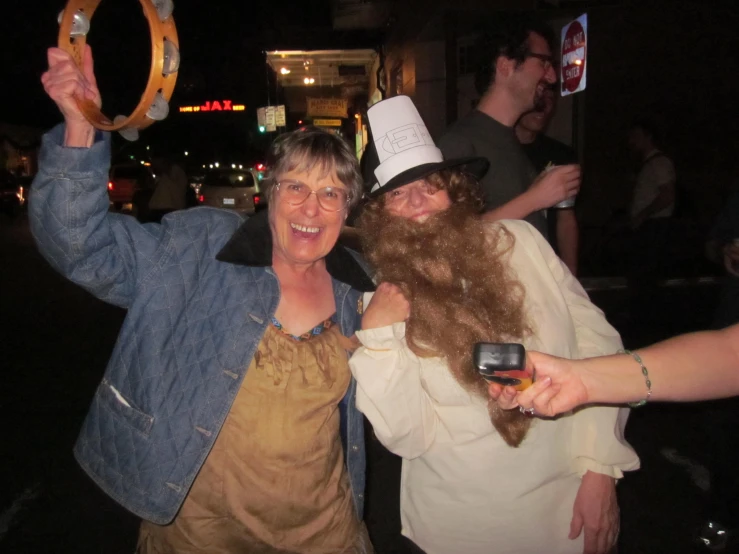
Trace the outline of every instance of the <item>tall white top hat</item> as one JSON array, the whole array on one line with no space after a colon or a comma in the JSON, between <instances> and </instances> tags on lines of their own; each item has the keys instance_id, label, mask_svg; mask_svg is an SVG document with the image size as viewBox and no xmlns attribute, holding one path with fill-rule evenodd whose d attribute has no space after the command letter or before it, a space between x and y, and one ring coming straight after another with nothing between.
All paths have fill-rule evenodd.
<instances>
[{"instance_id":1,"label":"tall white top hat","mask_svg":"<svg viewBox=\"0 0 739 554\"><path fill-rule=\"evenodd\" d=\"M455 167L471 173L478 179L485 174L490 164L485 158L474 157L444 160L441 150L437 148L415 106L408 96L396 96L377 103L370 108L367 114L374 142L367 148L373 148L376 154L374 173L377 181L371 188L369 195L373 197L420 179L439 170Z\"/></svg>"}]
</instances>

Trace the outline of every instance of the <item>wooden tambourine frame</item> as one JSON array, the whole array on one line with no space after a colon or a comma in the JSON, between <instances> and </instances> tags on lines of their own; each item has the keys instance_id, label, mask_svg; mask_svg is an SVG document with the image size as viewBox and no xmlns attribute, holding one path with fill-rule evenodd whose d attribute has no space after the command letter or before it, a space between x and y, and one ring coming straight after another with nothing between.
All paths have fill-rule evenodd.
<instances>
[{"instance_id":1,"label":"wooden tambourine frame","mask_svg":"<svg viewBox=\"0 0 739 554\"><path fill-rule=\"evenodd\" d=\"M146 116L158 92L169 102L176 83L177 71L164 76L164 43L165 37L179 51L179 43L174 21L171 13L165 20L161 21L157 10L152 0L139 0L149 25L151 36L151 66L148 83L139 103L132 113L126 118L119 117L115 123L108 117L89 99L77 99L78 106L88 121L96 128L108 131L132 129L141 130L152 124L155 120ZM93 14L101 0L68 0L61 20L57 46L70 54L79 68L83 68L83 56L87 37L83 35L71 36L75 14L80 10L91 23Z\"/></svg>"}]
</instances>

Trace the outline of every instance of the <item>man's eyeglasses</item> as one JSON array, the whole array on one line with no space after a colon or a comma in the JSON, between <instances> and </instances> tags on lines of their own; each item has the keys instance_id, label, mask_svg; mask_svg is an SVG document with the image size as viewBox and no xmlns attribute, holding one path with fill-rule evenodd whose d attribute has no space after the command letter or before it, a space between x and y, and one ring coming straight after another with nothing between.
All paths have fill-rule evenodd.
<instances>
[{"instance_id":1,"label":"man's eyeglasses","mask_svg":"<svg viewBox=\"0 0 739 554\"><path fill-rule=\"evenodd\" d=\"M334 212L340 211L346 207L351 199L351 194L343 188L327 186L313 191L307 184L294 180L281 180L276 184L276 188L290 205L295 206L303 204L311 194L315 194L321 208L327 211Z\"/></svg>"},{"instance_id":2,"label":"man's eyeglasses","mask_svg":"<svg viewBox=\"0 0 739 554\"><path fill-rule=\"evenodd\" d=\"M539 60L543 63L545 70L549 71L549 68L556 68L556 64L553 56L545 54L538 53L527 51L525 56L528 58L535 58Z\"/></svg>"}]
</instances>

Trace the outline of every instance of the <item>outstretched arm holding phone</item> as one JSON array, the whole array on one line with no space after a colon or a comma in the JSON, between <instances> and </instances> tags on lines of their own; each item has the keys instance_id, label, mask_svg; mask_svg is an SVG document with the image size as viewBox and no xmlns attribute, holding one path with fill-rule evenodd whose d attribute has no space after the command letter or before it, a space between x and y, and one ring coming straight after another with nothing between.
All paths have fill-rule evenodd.
<instances>
[{"instance_id":1,"label":"outstretched arm holding phone","mask_svg":"<svg viewBox=\"0 0 739 554\"><path fill-rule=\"evenodd\" d=\"M537 379L533 386L522 392L517 392L513 388L490 384L490 393L503 407L533 409L537 415L552 416L571 410L583 404L598 403L620 404L644 399L647 392L646 380L639 365L632 356L625 354L575 360L569 360L535 352L527 352L527 371L536 371ZM637 351L648 371L652 391L651 400L684 402L723 398L739 395L739 323L721 330L692 333L669 339Z\"/></svg>"}]
</instances>

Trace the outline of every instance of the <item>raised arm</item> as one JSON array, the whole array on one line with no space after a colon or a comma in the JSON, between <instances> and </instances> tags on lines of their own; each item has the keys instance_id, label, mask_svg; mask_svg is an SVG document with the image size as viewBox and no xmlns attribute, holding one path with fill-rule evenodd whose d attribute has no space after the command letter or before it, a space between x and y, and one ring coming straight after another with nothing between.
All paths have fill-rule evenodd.
<instances>
[{"instance_id":1,"label":"raised arm","mask_svg":"<svg viewBox=\"0 0 739 554\"><path fill-rule=\"evenodd\" d=\"M83 56L83 67L81 72L71 56L66 52L58 48L51 48L47 51L48 69L41 77L42 83L47 94L57 105L65 120L65 127L64 146L71 147L91 147L94 141L95 129L86 119L77 105L77 98L92 100L100 108L101 99L96 82L91 48L86 44Z\"/></svg>"},{"instance_id":2,"label":"raised arm","mask_svg":"<svg viewBox=\"0 0 739 554\"><path fill-rule=\"evenodd\" d=\"M540 174L526 191L508 202L484 214L483 218L488 221L495 221L505 219L523 219L534 212L551 207L561 201L576 195L579 190L581 181L581 171L579 165L571 164L556 167Z\"/></svg>"},{"instance_id":3,"label":"raised arm","mask_svg":"<svg viewBox=\"0 0 739 554\"><path fill-rule=\"evenodd\" d=\"M421 384L420 361L405 344L405 324L409 311L408 303L398 288L388 283L381 283L368 306L363 318L362 329L357 335L362 345L353 355L350 361L351 370L357 382L357 407L371 422L376 436L391 452L408 459L416 458L426 452L433 442L436 434L437 416L431 401Z\"/></svg>"},{"instance_id":4,"label":"raised arm","mask_svg":"<svg viewBox=\"0 0 739 554\"><path fill-rule=\"evenodd\" d=\"M103 300L126 308L133 299L137 285L161 254L165 231L158 225L142 226L132 217L109 213L107 185L110 156L110 135L95 130L84 118L76 105L75 95L83 95L100 103L92 67L92 56L88 47L85 52L84 75L76 66L67 52L54 48L49 50L49 69L41 78L47 93L57 104L66 122L44 136L39 161L39 170L32 186L29 204L30 227L41 253L57 271Z\"/></svg>"}]
</instances>

